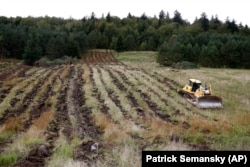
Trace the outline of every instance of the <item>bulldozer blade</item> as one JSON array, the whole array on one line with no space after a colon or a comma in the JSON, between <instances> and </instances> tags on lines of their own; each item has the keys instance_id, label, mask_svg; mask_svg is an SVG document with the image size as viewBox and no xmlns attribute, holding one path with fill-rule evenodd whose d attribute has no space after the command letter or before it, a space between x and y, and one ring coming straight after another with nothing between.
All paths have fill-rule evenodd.
<instances>
[{"instance_id":1,"label":"bulldozer blade","mask_svg":"<svg viewBox=\"0 0 250 167\"><path fill-rule=\"evenodd\" d=\"M224 107L222 105L222 99L220 97L214 96L204 96L197 99L196 107L197 106L199 108L220 108Z\"/></svg>"}]
</instances>

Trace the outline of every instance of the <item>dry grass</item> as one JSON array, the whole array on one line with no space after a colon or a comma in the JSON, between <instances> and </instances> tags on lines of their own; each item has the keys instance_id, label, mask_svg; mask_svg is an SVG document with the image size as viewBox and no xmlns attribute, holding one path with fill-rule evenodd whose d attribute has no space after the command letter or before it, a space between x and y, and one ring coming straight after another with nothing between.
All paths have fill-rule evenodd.
<instances>
[{"instance_id":1,"label":"dry grass","mask_svg":"<svg viewBox=\"0 0 250 167\"><path fill-rule=\"evenodd\" d=\"M25 133L18 134L16 138L17 138L7 149L6 147L5 153L9 154L10 153L14 153L18 155L18 157L24 157L27 155L31 148L32 147L36 146L44 142L44 138L43 131L40 130L34 127L32 128L31 128Z\"/></svg>"},{"instance_id":2,"label":"dry grass","mask_svg":"<svg viewBox=\"0 0 250 167\"><path fill-rule=\"evenodd\" d=\"M61 68L65 68L64 69L60 75L61 78L65 78L67 75L70 68L70 65L62 65L63 67Z\"/></svg>"},{"instance_id":3,"label":"dry grass","mask_svg":"<svg viewBox=\"0 0 250 167\"><path fill-rule=\"evenodd\" d=\"M104 138L104 143L107 145L118 145L122 143L127 141L130 137L125 131L119 128L117 124L116 124L106 116L102 113L98 112L93 115L93 117L95 124L104 132L103 136Z\"/></svg>"},{"instance_id":4,"label":"dry grass","mask_svg":"<svg viewBox=\"0 0 250 167\"><path fill-rule=\"evenodd\" d=\"M61 162L60 163L60 158L58 161L61 166L62 165L62 166L60 167L89 167L85 162L81 161L77 161L72 159L68 159L67 162L64 163L63 166ZM91 165L92 167L96 165Z\"/></svg>"},{"instance_id":5,"label":"dry grass","mask_svg":"<svg viewBox=\"0 0 250 167\"><path fill-rule=\"evenodd\" d=\"M141 166L141 159L140 152L136 147L136 145L127 144L123 144L118 147L115 147L111 148L110 153L107 153L104 160L98 160L89 166L92 167L107 167L114 166L125 167L129 167L134 166L132 167L137 167ZM87 167L88 165L82 161L75 161L71 159L68 160L68 161L64 163L63 167Z\"/></svg>"},{"instance_id":6,"label":"dry grass","mask_svg":"<svg viewBox=\"0 0 250 167\"><path fill-rule=\"evenodd\" d=\"M193 133L198 131L208 133L221 133L221 132L230 130L232 127L232 125L228 120L220 121L217 122L217 121L210 120L199 117L192 117L194 118L190 120L189 123L191 126L191 128L187 130L191 133Z\"/></svg>"},{"instance_id":7,"label":"dry grass","mask_svg":"<svg viewBox=\"0 0 250 167\"><path fill-rule=\"evenodd\" d=\"M137 150L139 149L135 147L134 143L130 144L126 144L119 147L113 149L112 151L113 157L117 158L113 160L116 160L117 166L122 167L130 167L128 166L139 167L141 165L141 161L140 150Z\"/></svg>"},{"instance_id":8,"label":"dry grass","mask_svg":"<svg viewBox=\"0 0 250 167\"><path fill-rule=\"evenodd\" d=\"M167 151L165 150L179 151L177 150L181 151L185 150L189 151L194 149L192 148L186 144L181 141L175 142L177 141L171 141L169 142L164 146L162 150L163 150Z\"/></svg>"},{"instance_id":9,"label":"dry grass","mask_svg":"<svg viewBox=\"0 0 250 167\"><path fill-rule=\"evenodd\" d=\"M170 123L168 123L158 118L147 115L144 120L145 120L145 124L148 128L148 130L145 130L143 134L143 138L152 142L156 140L157 141L163 142L168 140L169 137L174 134L178 136L179 136L180 132L181 132L181 128L178 126L174 126Z\"/></svg>"},{"instance_id":10,"label":"dry grass","mask_svg":"<svg viewBox=\"0 0 250 167\"><path fill-rule=\"evenodd\" d=\"M90 82L89 73L90 73L89 69L85 63L82 67L84 71L83 78L83 79L85 83L85 84L89 84Z\"/></svg>"},{"instance_id":11,"label":"dry grass","mask_svg":"<svg viewBox=\"0 0 250 167\"><path fill-rule=\"evenodd\" d=\"M45 130L51 120L53 120L54 116L54 111L51 109L48 110L43 112L39 118L34 121L32 126L33 126L40 130Z\"/></svg>"},{"instance_id":12,"label":"dry grass","mask_svg":"<svg viewBox=\"0 0 250 167\"><path fill-rule=\"evenodd\" d=\"M3 85L2 84L3 87L8 86L6 87L11 86L12 86L16 84L18 82L20 82L21 78L17 77L14 78L10 80L5 81Z\"/></svg>"},{"instance_id":13,"label":"dry grass","mask_svg":"<svg viewBox=\"0 0 250 167\"><path fill-rule=\"evenodd\" d=\"M241 125L245 126L249 126L250 120L250 113L249 112L247 113L242 113L235 116L235 118L230 119L234 121L234 122L232 123Z\"/></svg>"},{"instance_id":14,"label":"dry grass","mask_svg":"<svg viewBox=\"0 0 250 167\"><path fill-rule=\"evenodd\" d=\"M16 117L12 117L8 119L5 123L6 124L1 125L0 128L0 133L3 133L7 131L12 131L16 132L16 131L20 130L20 129L22 126L22 122L24 118L24 116L22 115L20 115Z\"/></svg>"},{"instance_id":15,"label":"dry grass","mask_svg":"<svg viewBox=\"0 0 250 167\"><path fill-rule=\"evenodd\" d=\"M129 167L134 166L132 167L137 167L141 166L141 157L140 152L141 152L138 148L138 144L137 144L132 140L130 140L118 146L112 147L109 148L108 152L105 153L105 156L103 160L98 160L92 164L91 163L91 167L107 167L114 166L125 167ZM81 162L77 162L76 165L84 165L81 167L84 167L85 164Z\"/></svg>"}]
</instances>

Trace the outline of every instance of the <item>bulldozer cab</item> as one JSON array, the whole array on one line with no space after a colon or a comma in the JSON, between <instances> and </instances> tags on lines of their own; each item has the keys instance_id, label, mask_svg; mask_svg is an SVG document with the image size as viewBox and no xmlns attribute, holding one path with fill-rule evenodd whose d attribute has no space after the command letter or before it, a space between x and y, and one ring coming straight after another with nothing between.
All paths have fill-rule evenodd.
<instances>
[{"instance_id":1,"label":"bulldozer cab","mask_svg":"<svg viewBox=\"0 0 250 167\"><path fill-rule=\"evenodd\" d=\"M201 81L194 79L190 79L189 82L189 86L193 89L190 91L194 92L198 89L199 89L201 85Z\"/></svg>"}]
</instances>

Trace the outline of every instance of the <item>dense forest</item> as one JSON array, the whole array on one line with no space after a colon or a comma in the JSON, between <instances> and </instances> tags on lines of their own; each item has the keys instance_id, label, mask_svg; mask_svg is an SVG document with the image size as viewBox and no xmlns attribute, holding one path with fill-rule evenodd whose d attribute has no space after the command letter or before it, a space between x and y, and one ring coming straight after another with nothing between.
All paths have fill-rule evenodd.
<instances>
[{"instance_id":1,"label":"dense forest","mask_svg":"<svg viewBox=\"0 0 250 167\"><path fill-rule=\"evenodd\" d=\"M235 20L226 19L225 21L221 21L216 15L209 19L204 12L192 23L186 20L184 20L180 12L176 10L172 18L170 18L169 13L162 10L158 16L150 17L144 13L140 17L136 17L129 13L126 18L113 17L110 13L97 19L93 12L89 17L84 17L79 20L71 18L67 19L52 17L28 17L24 18L20 17L10 18L4 17L0 17L0 58L13 58L24 59L25 63L31 65L40 58L45 56L49 59L56 59L64 56L68 56L80 58L86 52L90 49L113 49L119 52L124 51L142 50L143 51L159 51L157 61L162 65L169 65L181 61L188 61L193 62L202 66L211 67L249 68L250 68L250 30L247 25L237 24Z\"/></svg>"}]
</instances>

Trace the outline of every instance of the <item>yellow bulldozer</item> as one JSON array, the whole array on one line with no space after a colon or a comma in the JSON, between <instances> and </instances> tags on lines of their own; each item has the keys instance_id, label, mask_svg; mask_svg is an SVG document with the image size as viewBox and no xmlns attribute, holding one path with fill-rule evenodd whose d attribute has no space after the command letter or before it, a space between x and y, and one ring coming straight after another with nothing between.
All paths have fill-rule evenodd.
<instances>
[{"instance_id":1,"label":"yellow bulldozer","mask_svg":"<svg viewBox=\"0 0 250 167\"><path fill-rule=\"evenodd\" d=\"M212 94L212 91L211 84L208 88L205 84L205 87L203 87L201 81L196 79L189 79L189 84L186 84L182 89L178 90L178 93L186 99L186 100L199 108L221 108L223 107L221 98Z\"/></svg>"}]
</instances>

